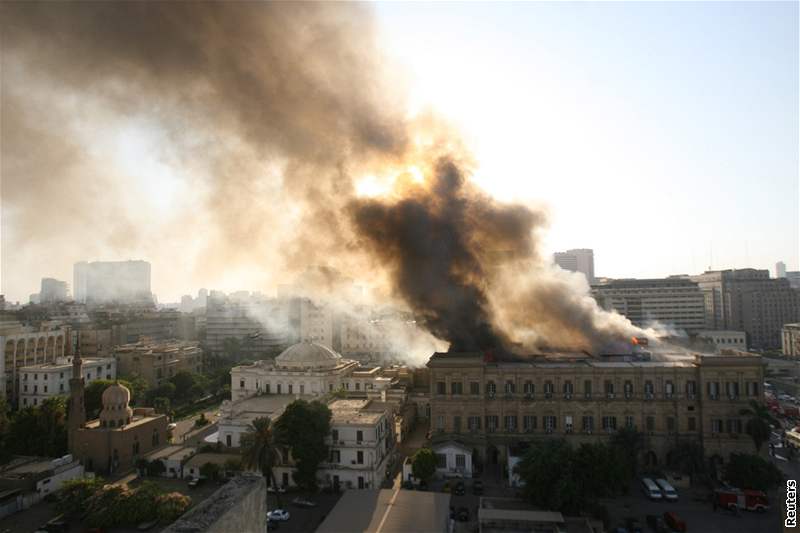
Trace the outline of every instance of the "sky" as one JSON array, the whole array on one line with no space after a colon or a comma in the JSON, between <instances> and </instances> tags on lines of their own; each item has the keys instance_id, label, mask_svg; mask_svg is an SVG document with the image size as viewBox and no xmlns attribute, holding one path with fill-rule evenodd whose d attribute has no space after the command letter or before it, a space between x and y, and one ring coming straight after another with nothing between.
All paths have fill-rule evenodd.
<instances>
[{"instance_id":1,"label":"sky","mask_svg":"<svg viewBox=\"0 0 800 533\"><path fill-rule=\"evenodd\" d=\"M550 229L544 238L549 252L571 248L594 248L596 275L614 277L655 277L713 269L754 267L774 270L775 261L783 260L789 270L800 270L800 190L798 186L798 2L765 3L719 2L441 3L392 3L377 4L385 47L404 69L415 109L433 108L461 127L481 165L475 179L496 197L542 205L550 212Z\"/></svg>"},{"instance_id":2,"label":"sky","mask_svg":"<svg viewBox=\"0 0 800 533\"><path fill-rule=\"evenodd\" d=\"M788 270L800 270L800 234L798 40L798 2L686 2L511 2L429 3L391 2L371 4L390 76L409 97L409 117L431 110L449 120L463 135L477 162L476 182L500 200L523 202L548 212L549 227L542 237L545 253L572 248L594 248L596 275L611 277L657 277L715 269L753 267L774 270L775 261L784 260ZM45 258L34 249L9 249L9 236L16 228L0 227L3 261L0 290L11 301L26 301L44 276L71 281L73 261L145 259L153 263L153 290L164 303L201 288L269 291L262 262L244 261L204 278L196 260L199 239L185 239L186 229L201 215L203 191L184 164L163 150L174 131L150 115L114 115L115 107L95 108L69 94L57 103L34 86L24 88L34 108L57 110L43 120L72 116L68 131L87 147L83 159L111 170L85 193L100 199L94 218L73 217L58 188L40 193L46 217L51 209L63 209L71 232L99 219L109 239L86 239L79 249L55 233L42 246L52 247L53 257ZM103 194L114 183L124 183L126 196L120 203L103 205ZM270 189L254 191L252 209L272 209ZM16 208L0 196L0 209L9 214ZM123 221L137 220L134 240ZM69 188L69 176L56 176L53 182ZM19 74L4 64L6 81ZM24 231L13 236L24 244Z\"/></svg>"}]
</instances>

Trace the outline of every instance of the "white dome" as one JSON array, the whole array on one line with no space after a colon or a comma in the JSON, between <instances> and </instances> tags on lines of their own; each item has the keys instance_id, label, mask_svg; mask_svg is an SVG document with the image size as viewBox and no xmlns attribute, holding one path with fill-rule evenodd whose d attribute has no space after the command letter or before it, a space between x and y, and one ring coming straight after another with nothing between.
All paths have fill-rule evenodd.
<instances>
[{"instance_id":1,"label":"white dome","mask_svg":"<svg viewBox=\"0 0 800 533\"><path fill-rule=\"evenodd\" d=\"M331 369L337 367L341 362L342 356L330 348L319 344L303 342L291 346L276 357L275 362L278 367L294 369Z\"/></svg>"}]
</instances>

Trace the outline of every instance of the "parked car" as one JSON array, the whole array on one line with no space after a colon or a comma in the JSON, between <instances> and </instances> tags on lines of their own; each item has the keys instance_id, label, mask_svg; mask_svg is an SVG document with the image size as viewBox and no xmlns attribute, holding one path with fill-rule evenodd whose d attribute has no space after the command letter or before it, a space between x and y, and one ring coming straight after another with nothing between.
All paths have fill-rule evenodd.
<instances>
[{"instance_id":1,"label":"parked car","mask_svg":"<svg viewBox=\"0 0 800 533\"><path fill-rule=\"evenodd\" d=\"M458 481L455 486L453 490L453 494L460 496L464 495L465 493L465 485L463 481Z\"/></svg>"},{"instance_id":2,"label":"parked car","mask_svg":"<svg viewBox=\"0 0 800 533\"><path fill-rule=\"evenodd\" d=\"M626 527L629 533L643 533L643 529L639 520L633 517L626 517Z\"/></svg>"},{"instance_id":3,"label":"parked car","mask_svg":"<svg viewBox=\"0 0 800 533\"><path fill-rule=\"evenodd\" d=\"M290 517L290 513L288 511L281 509L274 509L276 510L268 511L267 516L268 520L277 521L288 521Z\"/></svg>"},{"instance_id":4,"label":"parked car","mask_svg":"<svg viewBox=\"0 0 800 533\"><path fill-rule=\"evenodd\" d=\"M678 501L678 496L677 492L672 485L668 483L664 478L660 478L655 480L655 482L658 486L662 493L664 498L668 501Z\"/></svg>"},{"instance_id":5,"label":"parked car","mask_svg":"<svg viewBox=\"0 0 800 533\"><path fill-rule=\"evenodd\" d=\"M648 478L643 478L641 482L642 491L645 496L651 500L662 500L662 494L659 488L652 479Z\"/></svg>"},{"instance_id":6,"label":"parked car","mask_svg":"<svg viewBox=\"0 0 800 533\"><path fill-rule=\"evenodd\" d=\"M465 522L469 521L469 511L467 507L466 507L461 506L458 510L456 514L456 518L458 521Z\"/></svg>"},{"instance_id":7,"label":"parked car","mask_svg":"<svg viewBox=\"0 0 800 533\"><path fill-rule=\"evenodd\" d=\"M193 477L191 478L190 478L187 484L188 486L192 488L196 487L202 483L202 479L198 477Z\"/></svg>"},{"instance_id":8,"label":"parked car","mask_svg":"<svg viewBox=\"0 0 800 533\"><path fill-rule=\"evenodd\" d=\"M661 516L653 515L646 515L646 523L654 533L669 533L669 529L666 524L664 520Z\"/></svg>"},{"instance_id":9,"label":"parked car","mask_svg":"<svg viewBox=\"0 0 800 533\"><path fill-rule=\"evenodd\" d=\"M483 484L481 480L475 480L473 484L473 486L472 491L474 495L482 495L483 493Z\"/></svg>"},{"instance_id":10,"label":"parked car","mask_svg":"<svg viewBox=\"0 0 800 533\"><path fill-rule=\"evenodd\" d=\"M292 505L300 507L305 507L309 508L317 506L317 503L313 501L299 497L292 500Z\"/></svg>"},{"instance_id":11,"label":"parked car","mask_svg":"<svg viewBox=\"0 0 800 533\"><path fill-rule=\"evenodd\" d=\"M687 530L687 525L678 515L673 512L665 512L663 516L666 524L675 531L682 533L685 533Z\"/></svg>"}]
</instances>

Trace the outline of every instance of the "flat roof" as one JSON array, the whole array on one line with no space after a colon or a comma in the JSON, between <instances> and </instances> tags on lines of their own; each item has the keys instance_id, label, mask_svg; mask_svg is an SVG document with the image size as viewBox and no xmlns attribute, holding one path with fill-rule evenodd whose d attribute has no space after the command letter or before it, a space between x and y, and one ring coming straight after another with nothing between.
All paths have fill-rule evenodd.
<instances>
[{"instance_id":1,"label":"flat roof","mask_svg":"<svg viewBox=\"0 0 800 533\"><path fill-rule=\"evenodd\" d=\"M450 494L436 492L381 489L345 491L340 500L317 529L316 533L354 533L358 532L381 533L407 533L412 531L422 533L443 533L448 530Z\"/></svg>"},{"instance_id":2,"label":"flat roof","mask_svg":"<svg viewBox=\"0 0 800 533\"><path fill-rule=\"evenodd\" d=\"M338 399L328 405L332 413L331 424L373 424L380 420L385 411L370 409L370 404L373 400L359 399Z\"/></svg>"}]
</instances>

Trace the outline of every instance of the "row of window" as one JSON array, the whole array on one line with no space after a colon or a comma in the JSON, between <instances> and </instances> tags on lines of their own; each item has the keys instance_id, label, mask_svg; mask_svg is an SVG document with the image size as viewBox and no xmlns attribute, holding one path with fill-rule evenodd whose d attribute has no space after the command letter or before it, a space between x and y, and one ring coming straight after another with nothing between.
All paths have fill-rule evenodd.
<instances>
[{"instance_id":1,"label":"row of window","mask_svg":"<svg viewBox=\"0 0 800 533\"><path fill-rule=\"evenodd\" d=\"M339 433L337 429L333 429L331 432L331 437L334 444L339 442ZM364 435L362 430L356 430L356 443L361 444L364 439ZM380 430L380 425L379 428Z\"/></svg>"},{"instance_id":2,"label":"row of window","mask_svg":"<svg viewBox=\"0 0 800 533\"><path fill-rule=\"evenodd\" d=\"M728 398L738 398L740 394L740 382L724 382ZM714 399L720 397L720 382L706 382L708 398ZM607 398L615 398L618 391L615 382L606 379L603 388L604 393ZM685 383L685 392L690 399L698 394L697 381L690 380ZM523 385L522 391L525 397L531 398L535 397L536 388L534 382L526 381ZM562 391L565 398L571 398L575 391L575 386L571 380L565 380L562 385ZM450 395L464 395L464 383L459 381L451 381L450 386ZM635 388L632 381L628 380L624 382L621 393L628 399L635 394ZM757 397L759 393L759 382L746 382L746 395L752 397ZM655 398L655 386L653 381L645 380L643 390L645 397ZM671 398L677 391L675 385L670 379L664 382L664 397ZM506 395L513 395L517 393L517 387L515 381L507 380L504 384L503 390ZM544 382L543 393L546 398L553 397L555 384L550 380ZM491 398L497 394L497 384L491 380L486 383L485 392ZM591 380L584 380L582 393L587 399L593 395ZM479 382L474 381L469 383L469 394L476 397L481 394ZM446 383L442 381L436 381L436 395L447 395Z\"/></svg>"},{"instance_id":3,"label":"row of window","mask_svg":"<svg viewBox=\"0 0 800 533\"><path fill-rule=\"evenodd\" d=\"M42 380L48 380L49 373L42 373ZM103 369L101 365L96 371L98 376L102 374ZM29 373L23 373L23 380L29 380ZM33 373L33 380L38 380L38 373ZM65 372L60 372L59 376L62 380L65 376ZM85 369L90 371L87 375L87 379L91 379L91 369ZM111 370L111 365L109 364L105 366L107 370Z\"/></svg>"},{"instance_id":4,"label":"row of window","mask_svg":"<svg viewBox=\"0 0 800 533\"><path fill-rule=\"evenodd\" d=\"M271 384L266 382L263 386L263 392L267 394L271 394ZM283 394L283 387L281 383L277 383L276 386L276 394ZM370 390L374 389L374 383L365 383L363 390ZM288 394L294 394L294 384L287 384L288 390ZM356 381L354 384L354 390L358 391L362 390L361 383ZM299 394L305 394L305 384L299 384ZM244 379L240 379L240 389L245 389L246 383ZM350 382L345 382L344 385L345 390L350 390L351 386ZM334 385L330 382L328 385L329 392L332 392ZM257 383L258 390L262 390L261 385Z\"/></svg>"},{"instance_id":5,"label":"row of window","mask_svg":"<svg viewBox=\"0 0 800 533\"><path fill-rule=\"evenodd\" d=\"M23 392L27 393L29 390L28 384L23 384ZM64 384L59 382L59 392L64 392ZM33 386L33 394L38 393L38 384ZM48 385L43 385L43 393L48 393ZM106 377L107 381L112 379L110 374L107 374ZM91 375L87 375L87 380L91 379ZM102 377L98 375L98 378Z\"/></svg>"},{"instance_id":6,"label":"row of window","mask_svg":"<svg viewBox=\"0 0 800 533\"><path fill-rule=\"evenodd\" d=\"M331 449L329 455L329 463L337 464L341 463L341 455L339 450ZM354 464L364 464L364 453L361 449L356 452L356 458Z\"/></svg>"},{"instance_id":7,"label":"row of window","mask_svg":"<svg viewBox=\"0 0 800 533\"><path fill-rule=\"evenodd\" d=\"M471 431L482 431L482 422L486 431L490 433L502 430L507 433L512 432L530 432L539 430L539 417L535 415L525 415L521 417L514 415L507 415L502 418L502 427L500 415L486 415L485 417L477 416L466 416L466 430ZM614 432L620 427L616 416L605 416L599 417L600 425L596 427L594 415L585 415L580 418L580 431L588 433L594 432L598 427L606 432ZM741 434L743 430L742 420L738 418L728 418L723 426L723 419L712 419L711 424L712 433L722 433ZM547 432L552 432L558 429L558 417L551 415L541 416L541 429ZM563 417L563 429L567 432L573 432L578 418L568 415ZM664 418L664 428L668 433L675 433L677 429L676 417L668 416ZM656 416L645 416L644 421L644 429L647 433L656 431ZM620 421L626 428L637 428L636 417L628 414ZM452 432L459 434L462 430L462 417L457 415L452 418ZM436 419L435 430L440 431L445 431L445 415L439 415ZM687 417L687 431L697 431L697 417Z\"/></svg>"}]
</instances>

